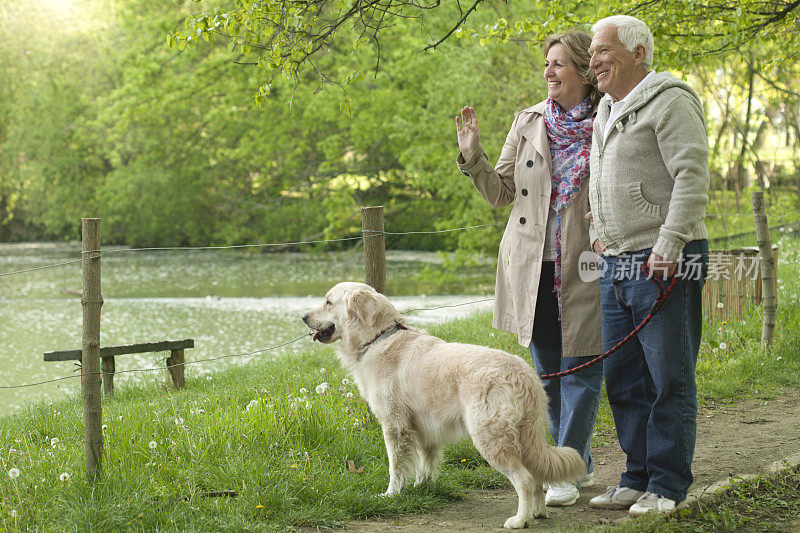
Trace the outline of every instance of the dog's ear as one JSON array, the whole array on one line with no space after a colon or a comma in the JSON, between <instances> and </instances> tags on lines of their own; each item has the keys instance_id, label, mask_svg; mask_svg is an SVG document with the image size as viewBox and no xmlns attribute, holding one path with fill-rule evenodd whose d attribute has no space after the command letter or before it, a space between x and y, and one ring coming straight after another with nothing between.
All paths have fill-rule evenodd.
<instances>
[{"instance_id":1,"label":"dog's ear","mask_svg":"<svg viewBox=\"0 0 800 533\"><path fill-rule=\"evenodd\" d=\"M367 289L358 289L347 296L346 303L347 316L352 321L359 322L368 327L372 327L376 326L376 320L378 316L378 303L373 293Z\"/></svg>"}]
</instances>

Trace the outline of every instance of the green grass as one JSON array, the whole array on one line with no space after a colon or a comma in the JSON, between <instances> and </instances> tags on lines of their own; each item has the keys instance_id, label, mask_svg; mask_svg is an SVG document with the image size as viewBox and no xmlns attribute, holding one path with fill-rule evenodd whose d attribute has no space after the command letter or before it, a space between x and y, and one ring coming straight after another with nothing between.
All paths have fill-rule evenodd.
<instances>
[{"instance_id":1,"label":"green grass","mask_svg":"<svg viewBox=\"0 0 800 533\"><path fill-rule=\"evenodd\" d=\"M80 400L34 405L22 413L0 419L0 461L2 465L0 529L23 529L115 531L120 529L254 531L297 525L329 526L354 518L428 510L460 497L468 487L502 487L508 480L486 465L471 445L464 443L448 449L441 479L430 486L410 489L398 498L380 498L389 477L380 429L329 349L312 351L303 356L276 362L255 363L215 375L212 380L189 378L186 389L176 393L157 384L121 388L103 402L104 441L102 478L92 486L85 479L82 410ZM237 491L236 498L201 498L198 493L225 490ZM14 468L21 473L14 479L7 474ZM317 394L316 389L325 382L328 390ZM347 463L352 460L357 473L351 472Z\"/></svg>"},{"instance_id":2,"label":"green grass","mask_svg":"<svg viewBox=\"0 0 800 533\"><path fill-rule=\"evenodd\" d=\"M800 467L796 466L778 473L765 474L753 478L732 480L732 487L692 509L681 510L669 517L645 516L620 526L604 528L604 532L613 533L694 533L739 531L748 532L782 532L797 531L800 527Z\"/></svg>"},{"instance_id":3,"label":"green grass","mask_svg":"<svg viewBox=\"0 0 800 533\"><path fill-rule=\"evenodd\" d=\"M797 297L800 292L800 242L795 238L777 238L780 249L778 265L778 310L772 350L768 352L760 346L762 324L761 307L752 309L740 320L709 320L704 323L703 340L698 358L697 373L698 388L700 401L713 400L733 400L747 396L770 398L774 397L775 391L783 387L800 387L800 302Z\"/></svg>"},{"instance_id":4,"label":"green grass","mask_svg":"<svg viewBox=\"0 0 800 533\"><path fill-rule=\"evenodd\" d=\"M744 246L755 246L754 222L750 197L750 192L755 188L744 191L741 195L738 204L734 191L709 190L710 200L706 210L707 216L705 223L711 240L710 244L712 249L731 249ZM765 196L765 206L769 227L775 227L785 225L791 225L796 228L800 222L800 199L797 194L790 193L768 192ZM774 232L773 241L781 234ZM741 234L753 233L747 236Z\"/></svg>"},{"instance_id":5,"label":"green grass","mask_svg":"<svg viewBox=\"0 0 800 533\"><path fill-rule=\"evenodd\" d=\"M399 498L380 498L389 478L380 428L328 347L277 361L255 362L210 376L193 376L191 365L187 370L187 388L177 393L163 386L159 377L144 385L120 387L113 398L103 399L104 444L102 477L92 485L85 479L82 408L80 398L32 405L21 413L0 418L0 530L58 530L105 531L130 530L265 531L293 526L334 526L353 519L427 511L459 498L469 489L508 486L506 478L487 466L468 441L448 448L440 479L423 487L407 489ZM795 239L782 241L779 274L779 316L772 353L765 352L759 344L761 326L758 308L742 320L706 322L697 373L700 401L733 401L745 397L774 397L782 387L800 387L800 322L797 296L800 292L800 247ZM432 333L448 340L499 347L530 360L527 351L516 344L514 336L493 330L487 313L429 328ZM614 437L613 422L604 399L594 440L595 445ZM200 497L201 492L235 490L236 497ZM704 520L711 524L722 511L711 511ZM328 383L327 391L315 392L321 383ZM16 478L8 474L13 468L20 472Z\"/></svg>"}]
</instances>

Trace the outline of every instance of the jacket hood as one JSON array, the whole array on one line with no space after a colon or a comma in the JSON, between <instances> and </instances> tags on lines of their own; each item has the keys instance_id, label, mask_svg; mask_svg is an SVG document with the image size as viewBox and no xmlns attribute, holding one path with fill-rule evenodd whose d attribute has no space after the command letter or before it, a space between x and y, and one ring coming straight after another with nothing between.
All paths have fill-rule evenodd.
<instances>
[{"instance_id":1,"label":"jacket hood","mask_svg":"<svg viewBox=\"0 0 800 533\"><path fill-rule=\"evenodd\" d=\"M669 89L677 88L685 92L696 105L702 109L702 104L700 99L696 92L685 82L675 77L670 72L660 72L654 74L647 82L634 93L630 101L628 101L620 111L619 116L620 118L629 112L634 111L642 107L659 94ZM609 102L604 99L607 107Z\"/></svg>"}]
</instances>

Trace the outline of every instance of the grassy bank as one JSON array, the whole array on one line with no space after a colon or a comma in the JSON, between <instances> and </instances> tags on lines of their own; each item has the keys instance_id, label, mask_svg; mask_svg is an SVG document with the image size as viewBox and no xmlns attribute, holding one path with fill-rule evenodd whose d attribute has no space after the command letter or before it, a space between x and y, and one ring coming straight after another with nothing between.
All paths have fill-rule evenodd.
<instances>
[{"instance_id":1,"label":"grassy bank","mask_svg":"<svg viewBox=\"0 0 800 533\"><path fill-rule=\"evenodd\" d=\"M669 517L646 516L620 526L605 528L605 533L693 533L738 531L747 532L795 532L800 530L800 467L795 466L779 473L763 474L749 479L735 480L731 488L692 509L684 509Z\"/></svg>"},{"instance_id":2,"label":"grassy bank","mask_svg":"<svg viewBox=\"0 0 800 533\"><path fill-rule=\"evenodd\" d=\"M336 361L332 348L311 348L305 355L274 361L256 362L208 377L194 378L187 368L187 388L178 393L165 389L160 381L119 388L113 398L103 399L104 446L102 479L91 486L84 478L82 413L79 399L34 405L20 413L0 418L0 463L2 467L0 529L108 531L127 530L266 531L292 525L330 526L355 518L430 510L459 497L470 488L507 486L507 479L487 466L469 442L449 447L440 480L408 491L398 498L380 498L388 479L387 464L379 426ZM698 365L698 379L701 401L732 401L745 396L772 397L780 387L800 387L800 339L798 263L800 255L796 240L782 244L780 272L780 311L773 352L769 354L759 347L760 317L756 309L741 321L707 322ZM488 313L430 328L431 332L446 339L495 346L529 358L512 336L491 329ZM597 441L613 436L613 426L604 401L597 427ZM235 496L204 497L204 492L235 491Z\"/></svg>"}]
</instances>

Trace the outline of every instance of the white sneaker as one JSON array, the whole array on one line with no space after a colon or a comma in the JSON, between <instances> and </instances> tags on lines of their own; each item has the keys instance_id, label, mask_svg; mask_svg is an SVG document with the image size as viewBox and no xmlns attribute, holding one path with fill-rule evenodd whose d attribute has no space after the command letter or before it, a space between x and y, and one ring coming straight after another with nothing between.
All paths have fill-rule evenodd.
<instances>
[{"instance_id":1,"label":"white sneaker","mask_svg":"<svg viewBox=\"0 0 800 533\"><path fill-rule=\"evenodd\" d=\"M676 503L675 501L651 492L645 492L630 508L628 513L632 516L639 516L649 512L664 514L670 514L676 509Z\"/></svg>"},{"instance_id":2,"label":"white sneaker","mask_svg":"<svg viewBox=\"0 0 800 533\"><path fill-rule=\"evenodd\" d=\"M606 492L590 499L589 503L590 507L606 509L623 509L631 507L641 497L646 493L625 487L615 486L608 486Z\"/></svg>"},{"instance_id":3,"label":"white sneaker","mask_svg":"<svg viewBox=\"0 0 800 533\"><path fill-rule=\"evenodd\" d=\"M550 484L549 485L545 498L546 506L566 507L575 504L579 496L579 492L577 486L571 483L565 482L558 483Z\"/></svg>"},{"instance_id":4,"label":"white sneaker","mask_svg":"<svg viewBox=\"0 0 800 533\"><path fill-rule=\"evenodd\" d=\"M594 481L593 472L591 472L586 474L580 482L579 484L580 488L589 488L594 486Z\"/></svg>"}]
</instances>

